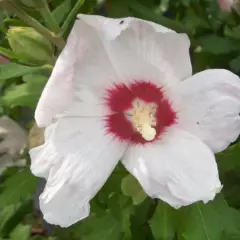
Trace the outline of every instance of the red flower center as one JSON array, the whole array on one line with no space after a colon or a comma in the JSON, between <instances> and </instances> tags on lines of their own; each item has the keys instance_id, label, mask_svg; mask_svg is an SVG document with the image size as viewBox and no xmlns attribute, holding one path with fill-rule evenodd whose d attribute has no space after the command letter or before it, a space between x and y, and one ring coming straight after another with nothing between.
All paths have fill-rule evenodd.
<instances>
[{"instance_id":1,"label":"red flower center","mask_svg":"<svg viewBox=\"0 0 240 240\"><path fill-rule=\"evenodd\" d=\"M117 84L112 88L107 90L107 105L112 114L108 115L105 120L108 132L121 140L129 141L135 144L143 144L159 139L166 129L168 127L175 123L176 123L176 112L173 110L169 101L164 94L163 89L150 82L142 81L136 81L128 86L124 84ZM145 123L144 121L148 123L148 128L151 128L154 133L154 140L146 140L145 134L141 132L141 127L138 126ZM134 113L129 118L129 112ZM138 109L140 103L140 107L142 109ZM154 112L151 110L154 109Z\"/></svg>"}]
</instances>

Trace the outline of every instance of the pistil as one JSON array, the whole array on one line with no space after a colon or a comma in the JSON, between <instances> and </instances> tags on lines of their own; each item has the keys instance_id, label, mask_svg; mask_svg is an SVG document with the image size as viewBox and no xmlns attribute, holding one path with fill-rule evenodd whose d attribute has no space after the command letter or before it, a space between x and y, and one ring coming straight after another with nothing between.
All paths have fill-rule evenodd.
<instances>
[{"instance_id":1,"label":"pistil","mask_svg":"<svg viewBox=\"0 0 240 240\"><path fill-rule=\"evenodd\" d=\"M140 100L135 100L132 104L132 109L126 112L126 114L131 122L132 122L133 126L137 132L139 132L143 138L147 141L153 141L156 135L156 130L155 128L157 123L156 122L155 113L156 115L156 105L152 103L146 103Z\"/></svg>"}]
</instances>

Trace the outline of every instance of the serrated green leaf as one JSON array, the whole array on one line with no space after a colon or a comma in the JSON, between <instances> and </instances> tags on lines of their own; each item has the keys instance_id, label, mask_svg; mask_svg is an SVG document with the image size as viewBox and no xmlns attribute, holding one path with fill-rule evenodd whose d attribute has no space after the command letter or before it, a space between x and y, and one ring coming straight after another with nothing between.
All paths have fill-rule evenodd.
<instances>
[{"instance_id":1,"label":"serrated green leaf","mask_svg":"<svg viewBox=\"0 0 240 240\"><path fill-rule=\"evenodd\" d=\"M2 98L3 103L8 106L10 107L23 106L35 108L36 105L43 89L47 81L47 77L46 77L42 75L27 75L23 77L23 79L25 83L19 85L15 85L6 90L5 94Z\"/></svg>"},{"instance_id":2,"label":"serrated green leaf","mask_svg":"<svg viewBox=\"0 0 240 240\"><path fill-rule=\"evenodd\" d=\"M153 233L154 237L155 240L170 240L174 239L175 234L176 230L175 224L176 216L176 210L175 210L167 204L161 201L159 201L159 202L153 216L149 222L151 228Z\"/></svg>"},{"instance_id":3,"label":"serrated green leaf","mask_svg":"<svg viewBox=\"0 0 240 240\"><path fill-rule=\"evenodd\" d=\"M31 231L31 226L27 225L19 224L13 231L10 236L10 239L13 240L29 240L30 235Z\"/></svg>"},{"instance_id":4,"label":"serrated green leaf","mask_svg":"<svg viewBox=\"0 0 240 240\"><path fill-rule=\"evenodd\" d=\"M29 169L25 169L18 172L4 181L2 191L0 195L0 207L18 203L29 198L35 191L37 182L37 178L32 175Z\"/></svg>"},{"instance_id":5,"label":"serrated green leaf","mask_svg":"<svg viewBox=\"0 0 240 240\"><path fill-rule=\"evenodd\" d=\"M208 35L201 37L197 40L198 44L202 47L202 51L214 54L225 54L233 52L240 48L240 46L238 42L230 39L228 38L221 37L214 35Z\"/></svg>"},{"instance_id":6,"label":"serrated green leaf","mask_svg":"<svg viewBox=\"0 0 240 240\"><path fill-rule=\"evenodd\" d=\"M122 191L124 195L129 196L132 198L134 204L137 205L143 202L147 197L147 196L136 179L130 174L128 175L122 179L122 183L121 185Z\"/></svg>"},{"instance_id":7,"label":"serrated green leaf","mask_svg":"<svg viewBox=\"0 0 240 240\"><path fill-rule=\"evenodd\" d=\"M23 76L29 74L40 73L45 70L51 70L51 66L49 65L45 65L37 67L32 67L19 64L15 63L10 63L6 64L1 64L0 67L0 81Z\"/></svg>"}]
</instances>

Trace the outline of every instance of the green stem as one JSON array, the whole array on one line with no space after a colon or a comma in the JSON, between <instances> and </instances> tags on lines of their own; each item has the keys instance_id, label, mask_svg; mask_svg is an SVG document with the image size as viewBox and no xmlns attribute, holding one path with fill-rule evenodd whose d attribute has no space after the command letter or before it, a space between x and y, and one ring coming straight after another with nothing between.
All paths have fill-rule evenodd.
<instances>
[{"instance_id":1,"label":"green stem","mask_svg":"<svg viewBox=\"0 0 240 240\"><path fill-rule=\"evenodd\" d=\"M45 21L46 25L50 28L49 29L55 33L59 33L60 31L60 27L55 19L52 14L49 8L48 4L46 0L39 0L35 2L36 5Z\"/></svg>"},{"instance_id":2,"label":"green stem","mask_svg":"<svg viewBox=\"0 0 240 240\"><path fill-rule=\"evenodd\" d=\"M13 13L30 26L32 27L41 34L48 39L60 50L64 48L65 44L64 40L62 38L58 37L53 33L44 27L36 20L29 15L11 0L7 0L3 1L0 1L1 4L3 2L4 5L3 6L9 11Z\"/></svg>"},{"instance_id":3,"label":"green stem","mask_svg":"<svg viewBox=\"0 0 240 240\"><path fill-rule=\"evenodd\" d=\"M82 5L84 4L85 0L78 0L75 5L72 9L71 11L64 22L61 28L61 36L63 36L67 30L69 25L71 22L74 17L75 19L75 17L79 10Z\"/></svg>"}]
</instances>

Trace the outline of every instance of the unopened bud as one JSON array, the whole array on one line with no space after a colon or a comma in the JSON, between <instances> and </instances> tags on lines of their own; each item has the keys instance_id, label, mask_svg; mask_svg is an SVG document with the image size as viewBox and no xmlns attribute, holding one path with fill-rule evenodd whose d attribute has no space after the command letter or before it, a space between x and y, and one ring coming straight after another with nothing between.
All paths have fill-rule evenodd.
<instances>
[{"instance_id":1,"label":"unopened bud","mask_svg":"<svg viewBox=\"0 0 240 240\"><path fill-rule=\"evenodd\" d=\"M7 37L9 44L13 51L15 53L22 57L27 63L38 64L54 63L53 62L53 49L52 45L50 41L44 37L34 29L29 27L11 27L7 33Z\"/></svg>"}]
</instances>

